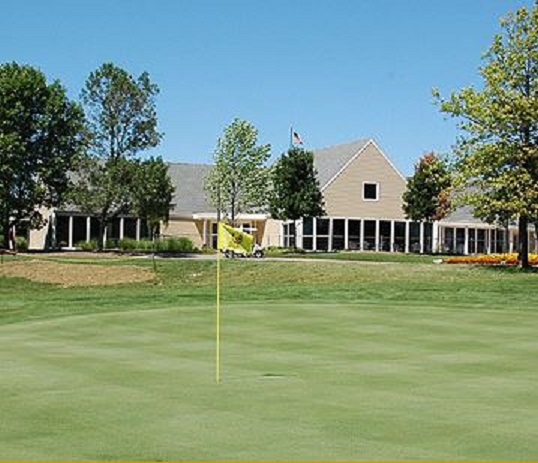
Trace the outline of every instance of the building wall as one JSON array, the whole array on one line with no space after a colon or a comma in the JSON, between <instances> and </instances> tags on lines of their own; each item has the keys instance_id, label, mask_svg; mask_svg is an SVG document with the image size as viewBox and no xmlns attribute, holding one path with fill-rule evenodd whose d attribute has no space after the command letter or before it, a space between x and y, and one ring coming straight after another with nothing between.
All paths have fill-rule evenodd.
<instances>
[{"instance_id":1,"label":"building wall","mask_svg":"<svg viewBox=\"0 0 538 463\"><path fill-rule=\"evenodd\" d=\"M258 226L262 236L261 243L262 247L266 248L272 246L281 246L281 226L282 222L278 220L271 219L267 219L264 223L260 221Z\"/></svg>"},{"instance_id":2,"label":"building wall","mask_svg":"<svg viewBox=\"0 0 538 463\"><path fill-rule=\"evenodd\" d=\"M192 240L195 246L200 247L203 245L203 235L202 224L197 224L193 219L181 218L170 218L168 225L162 228L162 235L172 237L186 237ZM208 234L211 232L208 226Z\"/></svg>"},{"instance_id":3,"label":"building wall","mask_svg":"<svg viewBox=\"0 0 538 463\"><path fill-rule=\"evenodd\" d=\"M402 208L402 196L406 187L406 182L374 144L369 144L355 160L328 185L324 191L325 207L328 216L339 217L359 217L404 219ZM362 196L363 190L363 182L378 182L378 201L365 201Z\"/></svg>"}]
</instances>

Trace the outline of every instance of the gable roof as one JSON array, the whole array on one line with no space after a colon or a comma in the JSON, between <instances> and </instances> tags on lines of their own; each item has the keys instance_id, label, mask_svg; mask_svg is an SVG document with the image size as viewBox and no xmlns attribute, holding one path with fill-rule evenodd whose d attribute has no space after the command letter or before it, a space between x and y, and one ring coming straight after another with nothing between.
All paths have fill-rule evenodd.
<instances>
[{"instance_id":1,"label":"gable roof","mask_svg":"<svg viewBox=\"0 0 538 463\"><path fill-rule=\"evenodd\" d=\"M169 163L169 173L175 189L171 214L183 216L201 212L211 212L216 209L208 203L204 188L205 180L212 166L208 164ZM369 144L373 144L400 176L401 174L387 157L375 143L372 139L360 139L349 142L313 150L314 162L321 190L327 187Z\"/></svg>"},{"instance_id":2,"label":"gable roof","mask_svg":"<svg viewBox=\"0 0 538 463\"><path fill-rule=\"evenodd\" d=\"M361 139L350 142L314 150L314 165L317 171L321 190L349 163L353 157L361 151L370 141L369 139Z\"/></svg>"},{"instance_id":3,"label":"gable roof","mask_svg":"<svg viewBox=\"0 0 538 463\"><path fill-rule=\"evenodd\" d=\"M207 164L173 163L168 163L168 170L172 183L175 189L172 201L173 207L170 213L173 215L182 215L180 216L191 215L197 212L207 212L215 210L206 200L206 194L204 188L205 180L212 166Z\"/></svg>"}]
</instances>

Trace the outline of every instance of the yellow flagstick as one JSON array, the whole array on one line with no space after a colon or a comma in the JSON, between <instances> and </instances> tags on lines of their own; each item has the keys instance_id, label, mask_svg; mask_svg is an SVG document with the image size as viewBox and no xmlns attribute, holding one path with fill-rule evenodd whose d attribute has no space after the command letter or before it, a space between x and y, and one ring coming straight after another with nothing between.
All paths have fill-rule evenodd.
<instances>
[{"instance_id":1,"label":"yellow flagstick","mask_svg":"<svg viewBox=\"0 0 538 463\"><path fill-rule=\"evenodd\" d=\"M220 382L220 237L221 233L220 226L220 220L217 224L217 277L216 300L216 383L219 384Z\"/></svg>"}]
</instances>

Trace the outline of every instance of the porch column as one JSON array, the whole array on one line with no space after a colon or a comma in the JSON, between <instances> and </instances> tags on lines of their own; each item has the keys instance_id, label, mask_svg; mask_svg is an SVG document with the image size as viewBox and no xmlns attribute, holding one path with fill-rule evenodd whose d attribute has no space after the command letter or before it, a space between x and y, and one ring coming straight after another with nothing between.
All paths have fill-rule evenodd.
<instances>
[{"instance_id":1,"label":"porch column","mask_svg":"<svg viewBox=\"0 0 538 463\"><path fill-rule=\"evenodd\" d=\"M69 215L68 228L68 246L69 248L73 248L73 225L74 219L72 215L70 217Z\"/></svg>"},{"instance_id":2,"label":"porch column","mask_svg":"<svg viewBox=\"0 0 538 463\"><path fill-rule=\"evenodd\" d=\"M361 251L365 250L364 249L364 221L362 218L360 221L360 241L359 246Z\"/></svg>"},{"instance_id":3,"label":"porch column","mask_svg":"<svg viewBox=\"0 0 538 463\"><path fill-rule=\"evenodd\" d=\"M332 251L333 245L333 217L329 218L329 230L328 247L328 251Z\"/></svg>"},{"instance_id":4,"label":"porch column","mask_svg":"<svg viewBox=\"0 0 538 463\"><path fill-rule=\"evenodd\" d=\"M468 255L469 253L469 230L467 226L465 228L464 254L464 255Z\"/></svg>"},{"instance_id":5,"label":"porch column","mask_svg":"<svg viewBox=\"0 0 538 463\"><path fill-rule=\"evenodd\" d=\"M379 250L379 243L380 223L379 219L376 219L375 222L375 251L378 252Z\"/></svg>"},{"instance_id":6,"label":"porch column","mask_svg":"<svg viewBox=\"0 0 538 463\"><path fill-rule=\"evenodd\" d=\"M438 221L434 221L433 223L432 221L432 253L438 253L439 251L439 223Z\"/></svg>"},{"instance_id":7,"label":"porch column","mask_svg":"<svg viewBox=\"0 0 538 463\"><path fill-rule=\"evenodd\" d=\"M395 252L395 221L393 220L391 220L390 237L390 252Z\"/></svg>"},{"instance_id":8,"label":"porch column","mask_svg":"<svg viewBox=\"0 0 538 463\"><path fill-rule=\"evenodd\" d=\"M86 242L89 242L91 239L91 218L89 215L86 219Z\"/></svg>"},{"instance_id":9,"label":"porch column","mask_svg":"<svg viewBox=\"0 0 538 463\"><path fill-rule=\"evenodd\" d=\"M457 228L455 227L453 227L453 244L452 242L453 248L453 253L457 253Z\"/></svg>"},{"instance_id":10,"label":"porch column","mask_svg":"<svg viewBox=\"0 0 538 463\"><path fill-rule=\"evenodd\" d=\"M485 237L486 243L486 253L489 254L491 253L491 231L490 229L486 229Z\"/></svg>"},{"instance_id":11,"label":"porch column","mask_svg":"<svg viewBox=\"0 0 538 463\"><path fill-rule=\"evenodd\" d=\"M423 254L424 252L424 222L420 222L419 231L419 236L420 250L420 254Z\"/></svg>"},{"instance_id":12,"label":"porch column","mask_svg":"<svg viewBox=\"0 0 538 463\"><path fill-rule=\"evenodd\" d=\"M124 219L122 216L119 220L119 238L121 241L124 237Z\"/></svg>"},{"instance_id":13,"label":"porch column","mask_svg":"<svg viewBox=\"0 0 538 463\"><path fill-rule=\"evenodd\" d=\"M317 249L317 218L314 217L313 220L313 242L312 247L313 251L316 251Z\"/></svg>"},{"instance_id":14,"label":"porch column","mask_svg":"<svg viewBox=\"0 0 538 463\"><path fill-rule=\"evenodd\" d=\"M141 219L139 218L137 218L136 223L136 227L135 236L137 241L140 241L141 229Z\"/></svg>"},{"instance_id":15,"label":"porch column","mask_svg":"<svg viewBox=\"0 0 538 463\"><path fill-rule=\"evenodd\" d=\"M348 228L349 224L349 219L347 218L345 218L344 240L344 250L349 250L349 232Z\"/></svg>"},{"instance_id":16,"label":"porch column","mask_svg":"<svg viewBox=\"0 0 538 463\"><path fill-rule=\"evenodd\" d=\"M410 237L410 221L408 220L406 220L405 225L405 253L409 253Z\"/></svg>"},{"instance_id":17,"label":"porch column","mask_svg":"<svg viewBox=\"0 0 538 463\"><path fill-rule=\"evenodd\" d=\"M52 247L57 248L58 245L56 232L57 218L56 213L53 211L50 218L51 222L52 231L52 235L51 239L52 243Z\"/></svg>"},{"instance_id":18,"label":"porch column","mask_svg":"<svg viewBox=\"0 0 538 463\"><path fill-rule=\"evenodd\" d=\"M203 219L203 245L207 245L207 219Z\"/></svg>"}]
</instances>

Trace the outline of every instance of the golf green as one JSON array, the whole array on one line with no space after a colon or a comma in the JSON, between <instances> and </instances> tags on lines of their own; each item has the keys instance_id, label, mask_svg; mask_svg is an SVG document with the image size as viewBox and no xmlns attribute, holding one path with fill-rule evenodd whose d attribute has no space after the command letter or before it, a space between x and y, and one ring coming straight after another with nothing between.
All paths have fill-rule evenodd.
<instances>
[{"instance_id":1,"label":"golf green","mask_svg":"<svg viewBox=\"0 0 538 463\"><path fill-rule=\"evenodd\" d=\"M452 307L449 303L415 306L412 301L345 302L226 302L222 314L222 383L215 384L215 311L211 304L162 309L78 314L0 325L0 460L452 460L535 460L538 456L538 317L534 311Z\"/></svg>"}]
</instances>

